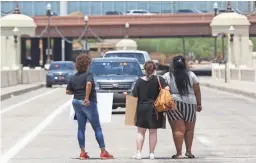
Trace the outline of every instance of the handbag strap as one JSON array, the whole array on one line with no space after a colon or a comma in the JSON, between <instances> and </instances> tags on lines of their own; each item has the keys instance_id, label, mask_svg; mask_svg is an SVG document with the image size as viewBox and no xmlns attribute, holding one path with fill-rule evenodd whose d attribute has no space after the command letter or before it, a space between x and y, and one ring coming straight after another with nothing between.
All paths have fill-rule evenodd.
<instances>
[{"instance_id":1,"label":"handbag strap","mask_svg":"<svg viewBox=\"0 0 256 163\"><path fill-rule=\"evenodd\" d=\"M162 86L158 75L157 78L160 89L162 89Z\"/></svg>"}]
</instances>

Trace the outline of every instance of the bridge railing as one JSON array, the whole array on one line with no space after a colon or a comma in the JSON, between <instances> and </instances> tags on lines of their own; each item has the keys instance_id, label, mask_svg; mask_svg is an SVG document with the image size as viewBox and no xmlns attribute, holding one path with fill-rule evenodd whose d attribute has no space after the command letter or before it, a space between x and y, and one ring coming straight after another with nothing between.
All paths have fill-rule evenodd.
<instances>
[{"instance_id":1,"label":"bridge railing","mask_svg":"<svg viewBox=\"0 0 256 163\"><path fill-rule=\"evenodd\" d=\"M40 68L40 67L34 69L30 69L30 68L25 67L21 70L17 69L1 69L1 88L5 87L14 86L20 84L28 84L45 82L46 78L46 72L45 70Z\"/></svg>"},{"instance_id":2,"label":"bridge railing","mask_svg":"<svg viewBox=\"0 0 256 163\"><path fill-rule=\"evenodd\" d=\"M256 82L256 68L248 68L242 67L244 68L240 68L232 67L234 68L230 68L230 80L244 81L251 82ZM225 65L219 65L221 66L216 66L212 67L212 78L215 79L222 79L224 80L228 74L226 74Z\"/></svg>"}]
</instances>

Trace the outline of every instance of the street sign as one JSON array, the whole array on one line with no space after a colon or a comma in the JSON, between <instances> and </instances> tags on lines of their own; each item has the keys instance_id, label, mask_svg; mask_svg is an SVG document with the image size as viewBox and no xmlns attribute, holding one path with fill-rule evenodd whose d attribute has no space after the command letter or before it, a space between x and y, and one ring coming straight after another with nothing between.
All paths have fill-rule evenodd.
<instances>
[{"instance_id":1,"label":"street sign","mask_svg":"<svg viewBox=\"0 0 256 163\"><path fill-rule=\"evenodd\" d=\"M88 51L90 48L90 43L85 41L86 40L82 40L81 42L83 46L83 50L84 50Z\"/></svg>"},{"instance_id":2,"label":"street sign","mask_svg":"<svg viewBox=\"0 0 256 163\"><path fill-rule=\"evenodd\" d=\"M46 55L52 55L52 49L46 49Z\"/></svg>"}]
</instances>

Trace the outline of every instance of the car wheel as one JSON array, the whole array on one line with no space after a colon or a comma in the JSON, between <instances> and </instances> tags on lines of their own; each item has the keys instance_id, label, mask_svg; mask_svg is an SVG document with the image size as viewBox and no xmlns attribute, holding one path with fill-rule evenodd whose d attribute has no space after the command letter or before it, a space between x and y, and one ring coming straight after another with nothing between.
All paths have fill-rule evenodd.
<instances>
[{"instance_id":1,"label":"car wheel","mask_svg":"<svg viewBox=\"0 0 256 163\"><path fill-rule=\"evenodd\" d=\"M47 83L46 86L48 88L52 87L52 85Z\"/></svg>"}]
</instances>

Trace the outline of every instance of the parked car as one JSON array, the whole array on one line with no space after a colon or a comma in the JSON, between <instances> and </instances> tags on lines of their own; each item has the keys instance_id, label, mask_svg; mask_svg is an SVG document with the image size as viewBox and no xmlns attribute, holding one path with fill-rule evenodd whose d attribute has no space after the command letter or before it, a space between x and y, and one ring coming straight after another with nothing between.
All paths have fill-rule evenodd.
<instances>
[{"instance_id":1,"label":"parked car","mask_svg":"<svg viewBox=\"0 0 256 163\"><path fill-rule=\"evenodd\" d=\"M68 61L55 61L50 64L49 69L46 75L46 87L51 87L56 84L57 85L68 84L68 82L71 76L75 74L76 71L74 62Z\"/></svg>"},{"instance_id":2,"label":"parked car","mask_svg":"<svg viewBox=\"0 0 256 163\"><path fill-rule=\"evenodd\" d=\"M123 13L118 11L109 11L105 13L107 14L105 15L123 15Z\"/></svg>"},{"instance_id":3,"label":"parked car","mask_svg":"<svg viewBox=\"0 0 256 163\"><path fill-rule=\"evenodd\" d=\"M92 74L93 72L94 77L96 92L103 93L114 93L113 105L113 109L115 109L119 107L125 107L126 99L124 93L125 92L130 93L135 85L136 80L143 75L142 71L137 60L133 58L95 58L92 62L89 70Z\"/></svg>"},{"instance_id":4,"label":"parked car","mask_svg":"<svg viewBox=\"0 0 256 163\"><path fill-rule=\"evenodd\" d=\"M233 10L229 11L226 9L219 9L218 12L220 15L221 13L234 12L239 14L243 14L244 13L240 11L240 10L232 8L232 9Z\"/></svg>"},{"instance_id":5,"label":"parked car","mask_svg":"<svg viewBox=\"0 0 256 163\"><path fill-rule=\"evenodd\" d=\"M202 13L202 12L196 9L180 9L175 13L180 14L193 14L193 13L197 14Z\"/></svg>"},{"instance_id":6,"label":"parked car","mask_svg":"<svg viewBox=\"0 0 256 163\"><path fill-rule=\"evenodd\" d=\"M145 62L149 61L150 59L151 61L151 58L149 54L147 54L149 53L145 51L133 50L118 50L114 51L109 51L104 54L103 58L116 57L129 58L133 58L137 59L139 63L142 70L144 70L144 66Z\"/></svg>"},{"instance_id":7,"label":"parked car","mask_svg":"<svg viewBox=\"0 0 256 163\"><path fill-rule=\"evenodd\" d=\"M148 12L150 11L144 10L128 10L127 12L126 10L126 15L153 15L153 13Z\"/></svg>"}]
</instances>

